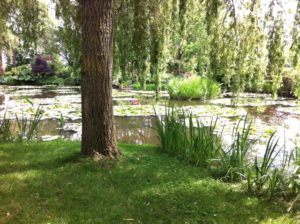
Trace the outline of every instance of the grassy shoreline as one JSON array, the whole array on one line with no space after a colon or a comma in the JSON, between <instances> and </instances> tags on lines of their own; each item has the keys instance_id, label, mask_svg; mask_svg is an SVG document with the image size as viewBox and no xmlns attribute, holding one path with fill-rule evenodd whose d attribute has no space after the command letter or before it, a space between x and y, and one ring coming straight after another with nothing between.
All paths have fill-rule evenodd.
<instances>
[{"instance_id":1,"label":"grassy shoreline","mask_svg":"<svg viewBox=\"0 0 300 224\"><path fill-rule=\"evenodd\" d=\"M0 223L159 223L300 223L300 212L296 210L293 214L286 213L287 204L278 201L272 202L248 195L239 184L233 184L225 183L215 179L204 169L190 165L164 154L156 146L147 146L120 144L123 155L118 161L95 161L90 158L83 158L80 154L80 142L54 141L52 142L13 144L0 144Z\"/></svg>"}]
</instances>

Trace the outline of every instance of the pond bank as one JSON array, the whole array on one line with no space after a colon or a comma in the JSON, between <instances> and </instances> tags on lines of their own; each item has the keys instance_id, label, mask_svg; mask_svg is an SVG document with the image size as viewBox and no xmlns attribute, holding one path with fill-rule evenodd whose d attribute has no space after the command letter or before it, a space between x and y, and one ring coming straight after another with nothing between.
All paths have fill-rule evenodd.
<instances>
[{"instance_id":1,"label":"pond bank","mask_svg":"<svg viewBox=\"0 0 300 224\"><path fill-rule=\"evenodd\" d=\"M195 118L208 125L212 118L218 117L218 125L217 130L223 131L224 142L230 143L231 139L231 132L233 127L241 117L247 114L254 120L254 125L251 133L253 138L257 137L261 138L262 143L269 137L272 132L277 131L277 135L281 140L281 146L284 142L287 148L293 149L300 136L300 104L295 100L284 98L279 98L273 101L270 95L262 94L241 94L238 101L233 100L231 94L226 94L221 98L203 102L197 101L170 101L166 92L163 92L161 100L157 102L154 98L155 93L151 91L135 91L129 90L125 91L113 90L114 111L116 122L118 140L126 143L149 144L158 144L155 132L153 129L155 110L158 115L163 115L165 112L165 106L172 107L174 106L186 112L192 112ZM0 86L0 114L8 116L14 120L16 112L20 117L22 113L27 114L31 114L34 110L30 104L23 98L28 97L36 107L40 104L45 111L40 131L42 137L49 140L62 136L67 139L78 140L81 135L81 100L79 87L31 86ZM259 147L252 153L261 155L264 153ZM60 120L63 116L65 123L62 130L60 127Z\"/></svg>"}]
</instances>

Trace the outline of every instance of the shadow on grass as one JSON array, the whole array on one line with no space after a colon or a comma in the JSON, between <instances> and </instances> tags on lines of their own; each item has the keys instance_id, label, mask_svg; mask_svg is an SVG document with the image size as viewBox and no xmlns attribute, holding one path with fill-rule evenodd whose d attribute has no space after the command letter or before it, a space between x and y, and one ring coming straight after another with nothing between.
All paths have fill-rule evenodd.
<instances>
[{"instance_id":1,"label":"shadow on grass","mask_svg":"<svg viewBox=\"0 0 300 224\"><path fill-rule=\"evenodd\" d=\"M296 218L285 214L284 206L269 203L254 197L250 197L240 189L238 185L228 184L212 179L206 170L188 165L160 153L155 147L143 146L121 145L123 156L120 160L112 161L94 161L88 158L83 159L79 155L79 143L53 143L42 144L30 146L25 150L11 151L10 163L9 167L13 172L3 172L4 166L0 165L0 182L4 183L0 187L0 223L121 223L261 223L265 222L280 223L296 223ZM19 166L19 161L27 160L26 164ZM48 152L42 153L45 149Z\"/></svg>"}]
</instances>

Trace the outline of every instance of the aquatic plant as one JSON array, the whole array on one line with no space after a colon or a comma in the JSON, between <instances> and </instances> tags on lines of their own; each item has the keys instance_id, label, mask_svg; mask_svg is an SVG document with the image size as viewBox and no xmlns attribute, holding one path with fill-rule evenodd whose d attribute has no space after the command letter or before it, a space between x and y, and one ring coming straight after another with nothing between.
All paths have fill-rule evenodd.
<instances>
[{"instance_id":1,"label":"aquatic plant","mask_svg":"<svg viewBox=\"0 0 300 224\"><path fill-rule=\"evenodd\" d=\"M250 139L250 133L252 126L252 120L248 123L247 115L240 119L233 129L232 136L232 142L229 149L220 151L221 165L226 172L225 179L229 178L232 180L237 179L237 177L243 178L249 166L249 160L247 159L248 153L256 143L257 139Z\"/></svg>"},{"instance_id":2,"label":"aquatic plant","mask_svg":"<svg viewBox=\"0 0 300 224\"><path fill-rule=\"evenodd\" d=\"M277 196L290 197L294 197L290 210L291 210L300 198L300 181L299 150L296 154L296 160L298 164L292 174L289 170L294 153L283 152L283 156L280 161L279 154L284 147L279 147L279 141L275 136L275 132L270 136L267 144L263 158L256 157L253 164L248 157L249 152L258 140L251 138L250 134L252 126L252 120L248 121L247 116L240 119L233 129L232 135L233 139L232 143L227 150L223 149L220 136L217 136L215 130L217 123L217 119L211 121L210 125L206 126L194 117L192 113L186 113L177 109L171 108L165 108L165 115L161 116L156 115L155 129L156 129L158 138L161 144L163 151L184 160L197 166L204 166L210 168L214 168L213 171L221 172L223 180L236 181L241 181L247 185L248 192L257 195L267 196L269 198ZM280 162L274 164L275 160Z\"/></svg>"},{"instance_id":3,"label":"aquatic plant","mask_svg":"<svg viewBox=\"0 0 300 224\"><path fill-rule=\"evenodd\" d=\"M157 115L156 110L155 112L156 116L155 125L155 129L157 133L157 136L160 142L163 149L167 152L178 156L183 154L184 147L182 131L181 129L185 128L178 116L178 114L175 110L174 108L167 108L166 106L165 110L165 114L161 117Z\"/></svg>"},{"instance_id":4,"label":"aquatic plant","mask_svg":"<svg viewBox=\"0 0 300 224\"><path fill-rule=\"evenodd\" d=\"M186 151L186 155L189 161L197 165L199 164L203 166L208 166L211 162L211 161L217 157L219 152L221 149L221 138L216 135L215 130L217 123L217 119L212 119L209 126L206 126L198 120L195 121L196 127L193 123L193 115L189 114L185 120L188 120L189 124L189 128L184 128L184 136L187 143Z\"/></svg>"},{"instance_id":5,"label":"aquatic plant","mask_svg":"<svg viewBox=\"0 0 300 224\"><path fill-rule=\"evenodd\" d=\"M269 138L263 158L260 161L256 156L253 166L248 172L247 179L248 191L260 195L265 194L270 198L276 195L276 194L285 195L295 194L294 186L292 186L295 180L296 176L288 173L288 169L292 161L293 153L286 153L284 150L282 160L275 165L274 162L278 157L283 147L279 147L279 139L275 137L275 131Z\"/></svg>"},{"instance_id":6,"label":"aquatic plant","mask_svg":"<svg viewBox=\"0 0 300 224\"><path fill-rule=\"evenodd\" d=\"M221 141L219 137L215 134L215 130L217 122L217 119L212 119L209 126L206 126L198 120L194 121L192 113L179 112L173 108L171 109L166 109L166 112L164 116L160 118L161 117L156 116L156 121L155 125L158 137L164 151L175 155L196 165L204 166L208 166L211 160L215 159L218 154L221 147Z\"/></svg>"},{"instance_id":7,"label":"aquatic plant","mask_svg":"<svg viewBox=\"0 0 300 224\"><path fill-rule=\"evenodd\" d=\"M32 117L29 117L25 116L23 112L21 118L16 114L15 116L18 129L17 134L17 141L20 142L24 141L25 140L29 141L34 139L37 135L37 131L41 120L44 113L44 110L39 106L36 110Z\"/></svg>"},{"instance_id":8,"label":"aquatic plant","mask_svg":"<svg viewBox=\"0 0 300 224\"><path fill-rule=\"evenodd\" d=\"M0 119L0 142L4 143L12 141L13 137L12 138L11 125L11 120L7 119L4 114L3 119Z\"/></svg>"}]
</instances>

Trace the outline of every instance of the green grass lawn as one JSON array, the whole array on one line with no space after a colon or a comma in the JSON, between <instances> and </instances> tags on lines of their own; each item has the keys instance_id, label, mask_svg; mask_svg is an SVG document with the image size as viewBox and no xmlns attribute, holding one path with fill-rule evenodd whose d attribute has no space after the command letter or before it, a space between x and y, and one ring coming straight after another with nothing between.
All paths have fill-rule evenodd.
<instances>
[{"instance_id":1,"label":"green grass lawn","mask_svg":"<svg viewBox=\"0 0 300 224\"><path fill-rule=\"evenodd\" d=\"M117 161L95 161L89 158L81 158L80 153L80 144L76 142L57 142L0 145L0 223L28 223L32 224L51 223L117 223L209 223L300 223L300 212L295 210L294 214L286 214L287 205L282 202L270 202L250 196L241 189L240 185L229 184L213 179L206 170L189 165L163 154L153 146L120 145L124 155Z\"/></svg>"}]
</instances>

